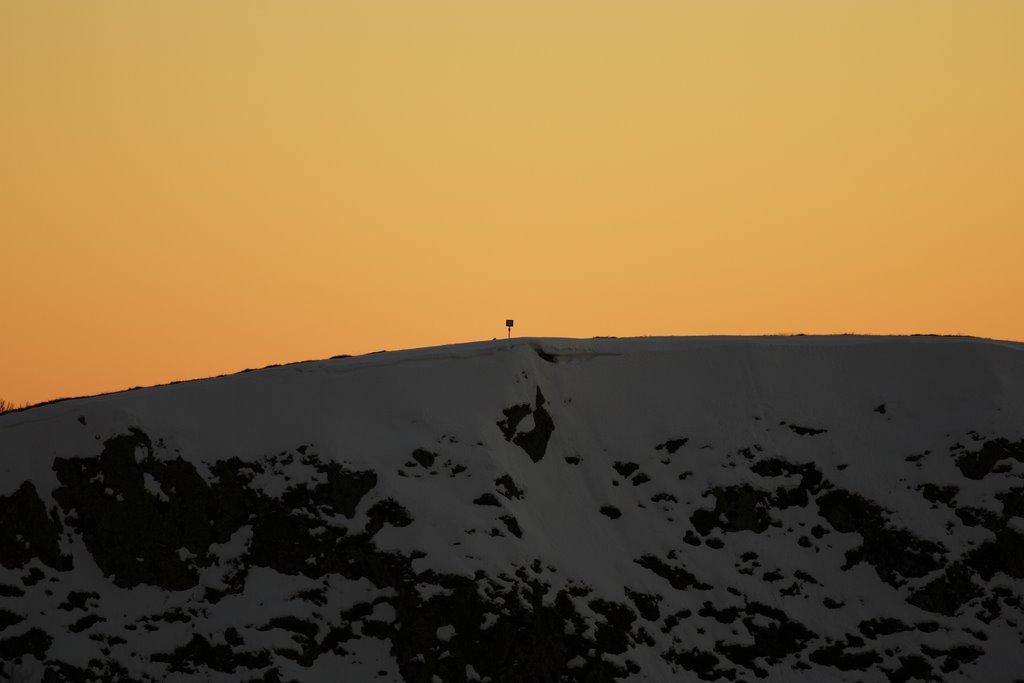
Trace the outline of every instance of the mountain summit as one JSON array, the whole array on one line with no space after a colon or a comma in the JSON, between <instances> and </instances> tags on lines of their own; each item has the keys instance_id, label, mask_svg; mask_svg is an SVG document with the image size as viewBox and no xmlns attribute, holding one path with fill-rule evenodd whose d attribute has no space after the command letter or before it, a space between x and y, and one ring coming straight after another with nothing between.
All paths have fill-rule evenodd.
<instances>
[{"instance_id":1,"label":"mountain summit","mask_svg":"<svg viewBox=\"0 0 1024 683\"><path fill-rule=\"evenodd\" d=\"M1013 681L1020 668L1024 618L1024 345L965 338L846 337L517 339L301 363L224 377L66 401L0 417L0 680L33 681L648 681Z\"/></svg>"}]
</instances>

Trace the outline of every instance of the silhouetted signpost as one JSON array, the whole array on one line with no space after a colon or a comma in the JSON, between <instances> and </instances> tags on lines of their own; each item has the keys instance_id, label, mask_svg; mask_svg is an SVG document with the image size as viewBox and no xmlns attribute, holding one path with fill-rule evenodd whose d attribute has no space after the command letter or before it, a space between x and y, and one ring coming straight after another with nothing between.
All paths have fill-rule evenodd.
<instances>
[{"instance_id":1,"label":"silhouetted signpost","mask_svg":"<svg viewBox=\"0 0 1024 683\"><path fill-rule=\"evenodd\" d=\"M506 326L508 329L508 337L510 340L511 334L511 330L514 324L514 320L512 319L507 319L505 322Z\"/></svg>"}]
</instances>

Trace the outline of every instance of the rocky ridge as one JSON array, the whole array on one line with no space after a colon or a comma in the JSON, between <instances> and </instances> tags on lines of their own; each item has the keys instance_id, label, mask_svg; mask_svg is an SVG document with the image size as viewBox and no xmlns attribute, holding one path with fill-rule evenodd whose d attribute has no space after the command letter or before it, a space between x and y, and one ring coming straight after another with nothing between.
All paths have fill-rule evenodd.
<instances>
[{"instance_id":1,"label":"rocky ridge","mask_svg":"<svg viewBox=\"0 0 1024 683\"><path fill-rule=\"evenodd\" d=\"M221 680L226 681L663 681L686 680L1014 681L1024 625L1024 347L978 340L853 338L725 339L694 340L521 340L301 364L226 378L71 401L0 418L0 680L83 681Z\"/></svg>"}]
</instances>

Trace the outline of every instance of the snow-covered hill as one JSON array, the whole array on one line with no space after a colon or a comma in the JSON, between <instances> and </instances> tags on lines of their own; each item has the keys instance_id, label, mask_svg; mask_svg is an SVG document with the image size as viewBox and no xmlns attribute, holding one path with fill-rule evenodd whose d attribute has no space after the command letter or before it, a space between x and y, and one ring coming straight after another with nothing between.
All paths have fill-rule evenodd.
<instances>
[{"instance_id":1,"label":"snow-covered hill","mask_svg":"<svg viewBox=\"0 0 1024 683\"><path fill-rule=\"evenodd\" d=\"M212 379L76 400L0 416L0 669L11 680L82 681L753 681L1010 681L1024 677L1024 345L959 338L775 337L771 338L531 339L489 342L305 363Z\"/></svg>"}]
</instances>

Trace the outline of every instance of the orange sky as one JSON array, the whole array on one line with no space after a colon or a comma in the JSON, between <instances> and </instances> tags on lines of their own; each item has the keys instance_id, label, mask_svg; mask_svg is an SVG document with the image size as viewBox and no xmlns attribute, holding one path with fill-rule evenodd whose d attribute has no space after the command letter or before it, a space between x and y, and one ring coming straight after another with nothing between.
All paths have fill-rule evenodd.
<instances>
[{"instance_id":1,"label":"orange sky","mask_svg":"<svg viewBox=\"0 0 1024 683\"><path fill-rule=\"evenodd\" d=\"M1024 2L975 0L700 1L672 0L246 0L113 1L1 0L0 5L0 321L0 398L20 402L99 392L303 359L501 336L505 317L515 317L520 335L555 336L798 332L957 333L1024 340Z\"/></svg>"}]
</instances>

